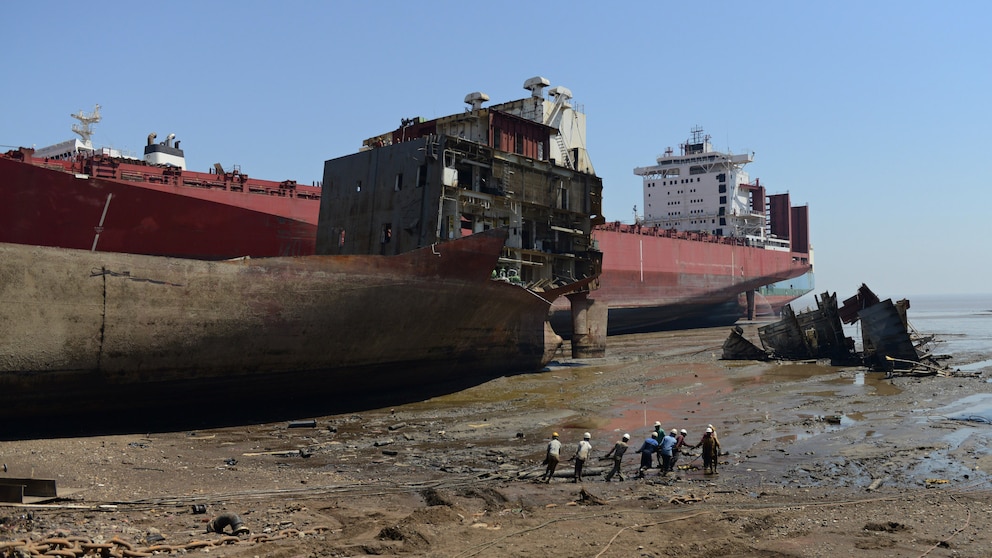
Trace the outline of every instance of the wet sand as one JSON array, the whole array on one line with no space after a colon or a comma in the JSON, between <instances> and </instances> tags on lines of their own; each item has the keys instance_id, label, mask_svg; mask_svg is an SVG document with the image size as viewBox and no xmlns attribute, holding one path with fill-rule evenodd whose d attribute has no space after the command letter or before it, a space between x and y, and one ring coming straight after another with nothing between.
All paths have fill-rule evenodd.
<instances>
[{"instance_id":1,"label":"wet sand","mask_svg":"<svg viewBox=\"0 0 992 558\"><path fill-rule=\"evenodd\" d=\"M949 419L982 408L992 385L979 375L884 378L884 374L817 363L787 363L719 360L727 328L611 337L606 358L578 360L563 357L542 373L510 376L420 402L337 415L293 417L314 420L315 428L291 428L287 421L189 431L0 442L0 453L10 476L45 476L79 492L46 507L3 507L0 541L43 541L60 534L107 541L116 536L142 550L157 542L190 552L203 542L214 556L359 556L363 555L526 556L561 553L578 556L835 556L839 553L880 556L986 556L992 539L985 528L989 515L990 427L987 423ZM633 451L658 419L665 429L686 428L694 444L708 423L716 426L724 453L718 475L704 475L695 452L682 458L679 473L631 481L639 458ZM591 432L594 451L582 483L570 483L572 464L564 460L551 484L535 483L550 432L559 431L566 460L585 431ZM604 483L601 475L608 463L599 459L625 431L633 436L624 466L627 482ZM207 520L223 512L239 514L254 535L226 541L203 531ZM746 337L756 339L755 325L744 325ZM193 514L193 504L205 505L206 514Z\"/></svg>"}]
</instances>

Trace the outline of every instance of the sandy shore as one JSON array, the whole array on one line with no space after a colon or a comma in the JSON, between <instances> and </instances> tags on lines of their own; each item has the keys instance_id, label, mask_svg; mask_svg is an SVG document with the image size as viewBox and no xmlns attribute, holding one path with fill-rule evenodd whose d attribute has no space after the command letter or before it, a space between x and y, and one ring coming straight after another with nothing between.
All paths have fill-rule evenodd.
<instances>
[{"instance_id":1,"label":"sandy shore","mask_svg":"<svg viewBox=\"0 0 992 558\"><path fill-rule=\"evenodd\" d=\"M65 497L46 505L0 507L0 556L17 556L13 547L54 548L53 538L69 544L109 545L114 552L209 552L215 556L581 556L947 556L988 556L992 537L986 528L991 509L987 470L992 470L989 424L948 419L963 398L992 391L983 376L884 378L882 374L815 363L720 361L726 328L611 337L607 358L577 361L563 357L545 372L507 377L426 401L341 415L292 417L315 425L285 421L189 431L0 442L0 455L9 476L54 478ZM625 461L626 482L603 483L607 462L598 459L627 431L635 450L656 419L667 429L686 428L694 444L708 423L716 426L724 452L718 475L705 475L695 455L684 456L677 474L632 480L639 456L629 451ZM594 453L582 483L570 482L571 464L564 461L551 484L534 482L551 431L559 431L568 457L585 431L591 432ZM236 537L206 532L207 520L234 513L251 533ZM755 325L745 325L745 335L756 340Z\"/></svg>"}]
</instances>

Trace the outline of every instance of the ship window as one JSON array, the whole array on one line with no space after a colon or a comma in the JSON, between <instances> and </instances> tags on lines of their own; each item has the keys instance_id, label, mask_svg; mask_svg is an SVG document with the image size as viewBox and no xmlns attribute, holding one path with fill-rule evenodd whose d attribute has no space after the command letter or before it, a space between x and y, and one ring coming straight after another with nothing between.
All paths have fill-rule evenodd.
<instances>
[{"instance_id":1,"label":"ship window","mask_svg":"<svg viewBox=\"0 0 992 558\"><path fill-rule=\"evenodd\" d=\"M690 167L690 175L703 174L706 172L705 167L696 165Z\"/></svg>"},{"instance_id":2,"label":"ship window","mask_svg":"<svg viewBox=\"0 0 992 558\"><path fill-rule=\"evenodd\" d=\"M515 148L514 152L518 154L523 154L524 148L524 142L522 133L517 133L515 136Z\"/></svg>"},{"instance_id":3,"label":"ship window","mask_svg":"<svg viewBox=\"0 0 992 558\"><path fill-rule=\"evenodd\" d=\"M721 183L720 185L719 183L719 193L726 193L727 191L727 186L725 183Z\"/></svg>"},{"instance_id":4,"label":"ship window","mask_svg":"<svg viewBox=\"0 0 992 558\"><path fill-rule=\"evenodd\" d=\"M726 224L726 219L725 217L721 217L720 220L720 224L721 226L725 226Z\"/></svg>"},{"instance_id":5,"label":"ship window","mask_svg":"<svg viewBox=\"0 0 992 558\"><path fill-rule=\"evenodd\" d=\"M720 200L719 203L725 205L727 202L727 196L720 196Z\"/></svg>"},{"instance_id":6,"label":"ship window","mask_svg":"<svg viewBox=\"0 0 992 558\"><path fill-rule=\"evenodd\" d=\"M557 199L559 209L569 209L569 190L564 186L560 186L558 192L558 201Z\"/></svg>"},{"instance_id":7,"label":"ship window","mask_svg":"<svg viewBox=\"0 0 992 558\"><path fill-rule=\"evenodd\" d=\"M394 191L399 191L402 189L403 181L403 173L397 173L395 178L394 187Z\"/></svg>"},{"instance_id":8,"label":"ship window","mask_svg":"<svg viewBox=\"0 0 992 558\"><path fill-rule=\"evenodd\" d=\"M722 173L716 176L719 182L725 182L726 180L726 174L724 173Z\"/></svg>"},{"instance_id":9,"label":"ship window","mask_svg":"<svg viewBox=\"0 0 992 558\"><path fill-rule=\"evenodd\" d=\"M499 150L501 149L501 145L502 133L500 127L494 127L493 132L493 148Z\"/></svg>"},{"instance_id":10,"label":"ship window","mask_svg":"<svg viewBox=\"0 0 992 558\"><path fill-rule=\"evenodd\" d=\"M417 187L424 187L427 183L427 165L425 164L420 166L418 170Z\"/></svg>"},{"instance_id":11,"label":"ship window","mask_svg":"<svg viewBox=\"0 0 992 558\"><path fill-rule=\"evenodd\" d=\"M663 173L662 178L675 178L679 176L679 168L670 168L662 171Z\"/></svg>"}]
</instances>

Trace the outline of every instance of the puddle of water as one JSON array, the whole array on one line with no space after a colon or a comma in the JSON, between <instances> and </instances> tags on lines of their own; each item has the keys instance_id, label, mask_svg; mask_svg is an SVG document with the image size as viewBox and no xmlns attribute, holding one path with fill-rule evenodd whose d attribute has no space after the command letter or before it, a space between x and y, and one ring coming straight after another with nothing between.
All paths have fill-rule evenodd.
<instances>
[{"instance_id":1,"label":"puddle of water","mask_svg":"<svg viewBox=\"0 0 992 558\"><path fill-rule=\"evenodd\" d=\"M853 425L865 418L862 413L850 413L852 414L824 415L817 415L801 414L797 416L805 421L799 428L775 438L776 442L789 443L805 440L824 433L835 432Z\"/></svg>"},{"instance_id":2,"label":"puddle of water","mask_svg":"<svg viewBox=\"0 0 992 558\"><path fill-rule=\"evenodd\" d=\"M992 424L992 394L988 393L981 393L968 396L958 400L944 407L935 410L935 413L946 417L953 420L961 420Z\"/></svg>"},{"instance_id":3,"label":"puddle of water","mask_svg":"<svg viewBox=\"0 0 992 558\"><path fill-rule=\"evenodd\" d=\"M992 359L989 359L954 367L961 371L968 372L976 372L982 370L986 368L992 368Z\"/></svg>"},{"instance_id":4,"label":"puddle of water","mask_svg":"<svg viewBox=\"0 0 992 558\"><path fill-rule=\"evenodd\" d=\"M617 402L611 412L612 416L602 428L619 434L630 433L634 444L639 444L653 429L654 422L659 420L666 431L675 428L688 430L691 443L696 443L708 423L716 423L722 411L722 399L734 391L733 382L722 367L694 367L690 373L662 377L651 381L644 396L628 398Z\"/></svg>"},{"instance_id":5,"label":"puddle of water","mask_svg":"<svg viewBox=\"0 0 992 558\"><path fill-rule=\"evenodd\" d=\"M828 381L831 383L858 386L872 388L874 395L885 396L897 395L903 391L896 386L888 379L886 379L884 373L880 372L865 373L863 370L855 373L853 378L843 377Z\"/></svg>"}]
</instances>

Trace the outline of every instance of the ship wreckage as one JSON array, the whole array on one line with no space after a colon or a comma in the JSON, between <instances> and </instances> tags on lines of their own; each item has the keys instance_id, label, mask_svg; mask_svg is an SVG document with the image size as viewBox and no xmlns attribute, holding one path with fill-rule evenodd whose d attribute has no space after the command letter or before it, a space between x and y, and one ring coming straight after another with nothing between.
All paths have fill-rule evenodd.
<instances>
[{"instance_id":1,"label":"ship wreckage","mask_svg":"<svg viewBox=\"0 0 992 558\"><path fill-rule=\"evenodd\" d=\"M882 301L863 283L855 296L847 299L838 308L836 295L825 292L816 298L817 308L797 313L788 305L783 307L781 320L757 329L762 348L743 337L743 329L736 325L723 346L723 360L815 360L828 359L834 365L852 365L861 364L875 371L910 373L939 374L948 369L940 362L950 357L943 355L934 355L931 351L934 336L921 336L908 324L907 313L911 303L905 299L894 302L890 299ZM858 323L862 334L862 352L857 352L854 340L844 335L843 324L853 325Z\"/></svg>"}]
</instances>

